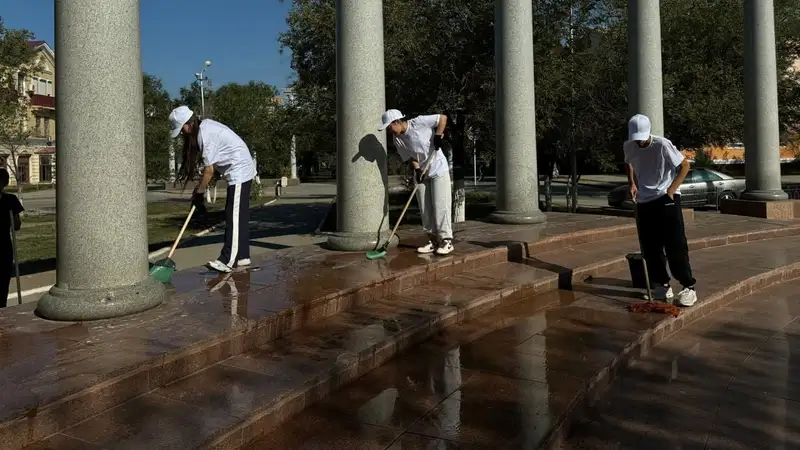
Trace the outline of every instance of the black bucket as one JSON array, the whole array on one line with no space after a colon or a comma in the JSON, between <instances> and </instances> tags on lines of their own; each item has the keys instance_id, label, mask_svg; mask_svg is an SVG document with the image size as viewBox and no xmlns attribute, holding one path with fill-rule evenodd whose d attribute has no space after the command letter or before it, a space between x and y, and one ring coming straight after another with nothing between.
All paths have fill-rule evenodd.
<instances>
[{"instance_id":1,"label":"black bucket","mask_svg":"<svg viewBox=\"0 0 800 450\"><path fill-rule=\"evenodd\" d=\"M645 289L647 285L646 277L645 274L644 261L640 253L628 253L626 256L631 276L632 283L634 288Z\"/></svg>"}]
</instances>

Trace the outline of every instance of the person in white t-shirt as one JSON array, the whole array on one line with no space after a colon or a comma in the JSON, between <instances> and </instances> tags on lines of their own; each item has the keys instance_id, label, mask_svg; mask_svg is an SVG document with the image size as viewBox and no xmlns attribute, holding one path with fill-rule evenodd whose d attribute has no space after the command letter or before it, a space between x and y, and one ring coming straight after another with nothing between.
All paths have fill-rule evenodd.
<instances>
[{"instance_id":1,"label":"person in white t-shirt","mask_svg":"<svg viewBox=\"0 0 800 450\"><path fill-rule=\"evenodd\" d=\"M185 187L198 171L200 163L203 167L200 183L193 190L192 205L201 211L205 211L204 194L216 170L227 181L226 220L225 241L219 258L206 264L210 269L225 273L231 272L234 267L246 267L251 264L249 245L249 213L251 184L257 173L253 157L244 141L228 127L211 119L201 119L185 106L180 106L172 111L169 117L172 125L172 138L182 134L184 143L181 167L176 177Z\"/></svg>"},{"instance_id":2,"label":"person in white t-shirt","mask_svg":"<svg viewBox=\"0 0 800 450\"><path fill-rule=\"evenodd\" d=\"M629 139L624 145L624 154L628 169L628 180L631 197L637 204L643 256L647 264L654 299L665 300L674 297L666 267L668 261L671 274L682 286L677 302L682 306L693 306L697 300L695 284L689 259L689 252L681 207L680 187L690 168L688 160L667 138L650 135L651 127L649 118L638 113L629 120Z\"/></svg>"},{"instance_id":3,"label":"person in white t-shirt","mask_svg":"<svg viewBox=\"0 0 800 450\"><path fill-rule=\"evenodd\" d=\"M452 188L448 162L441 148L442 141L448 117L439 114L419 116L411 119L406 118L399 110L391 109L382 114L380 132L390 128L398 153L404 162L409 162L414 170L414 180L419 186L416 194L425 232L430 240L427 244L417 249L420 254L431 254L446 255L454 251L451 214L452 206ZM430 159L430 163L427 172L423 172Z\"/></svg>"}]
</instances>

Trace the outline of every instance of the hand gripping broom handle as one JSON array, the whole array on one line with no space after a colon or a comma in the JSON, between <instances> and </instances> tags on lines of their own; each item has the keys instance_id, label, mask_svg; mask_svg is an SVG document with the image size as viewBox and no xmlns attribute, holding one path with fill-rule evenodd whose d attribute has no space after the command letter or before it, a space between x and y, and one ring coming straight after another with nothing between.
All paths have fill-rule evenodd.
<instances>
[{"instance_id":1,"label":"hand gripping broom handle","mask_svg":"<svg viewBox=\"0 0 800 450\"><path fill-rule=\"evenodd\" d=\"M416 183L408 200L391 233L387 241L386 245L388 246L395 234L402 220L414 197L419 186L419 183ZM426 174L432 162L436 155L435 151L429 158L425 165L423 169L423 174Z\"/></svg>"},{"instance_id":2,"label":"hand gripping broom handle","mask_svg":"<svg viewBox=\"0 0 800 450\"><path fill-rule=\"evenodd\" d=\"M185 231L195 211L196 207L193 205L183 225L177 238L172 246L167 258L171 259Z\"/></svg>"}]
</instances>

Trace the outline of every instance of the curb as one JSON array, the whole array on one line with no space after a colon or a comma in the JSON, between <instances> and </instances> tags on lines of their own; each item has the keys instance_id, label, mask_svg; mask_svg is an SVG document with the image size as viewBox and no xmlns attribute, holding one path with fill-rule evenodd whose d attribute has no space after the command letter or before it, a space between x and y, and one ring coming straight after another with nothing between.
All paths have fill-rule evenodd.
<instances>
[{"instance_id":1,"label":"curb","mask_svg":"<svg viewBox=\"0 0 800 450\"><path fill-rule=\"evenodd\" d=\"M206 235L214 231L225 224L224 220L214 225L195 234L190 236L183 240L184 243L191 242L195 239ZM28 296L48 292L53 285L48 285L26 290L21 292L21 297L24 298ZM159 256L168 252L171 248L171 246L167 246L148 254L148 260ZM258 210L277 202L277 197L267 202L253 207L250 211ZM17 293L13 292L8 295L6 301L17 300Z\"/></svg>"}]
</instances>

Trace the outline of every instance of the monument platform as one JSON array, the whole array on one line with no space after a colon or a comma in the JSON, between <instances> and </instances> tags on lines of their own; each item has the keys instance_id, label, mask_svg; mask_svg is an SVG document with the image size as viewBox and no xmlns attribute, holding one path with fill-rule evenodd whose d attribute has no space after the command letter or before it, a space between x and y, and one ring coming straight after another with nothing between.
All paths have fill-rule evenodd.
<instances>
[{"instance_id":1,"label":"monument platform","mask_svg":"<svg viewBox=\"0 0 800 450\"><path fill-rule=\"evenodd\" d=\"M531 226L502 226L467 222L456 233L456 252L446 257L422 258L412 251L421 237L407 230L401 234L402 247L390 252L385 260L367 261L362 253L332 253L317 247L287 249L256 263L253 270L219 277L199 269L177 273L169 301L154 310L126 318L86 323L56 323L33 316L34 304L12 307L0 312L2 359L0 448L25 448L240 448L268 435L279 424L389 360L396 353L428 339L436 333L493 314L497 307L544 295L554 305L561 305L563 292L578 293L584 279L625 269L625 255L638 247L632 219L585 215L550 214L546 224ZM699 212L687 226L692 251L742 244L752 249L800 235L799 221L775 221ZM781 267L791 264L793 256L770 253L766 256ZM723 267L717 268L731 284L740 282ZM689 310L698 315L710 308L704 304Z\"/></svg>"}]
</instances>

